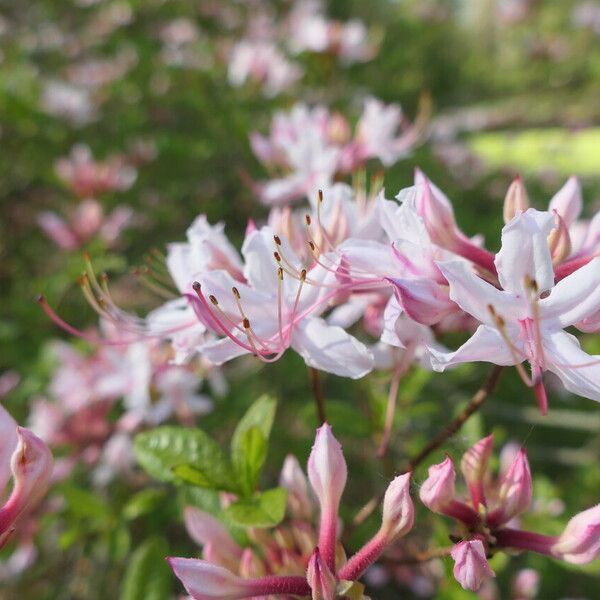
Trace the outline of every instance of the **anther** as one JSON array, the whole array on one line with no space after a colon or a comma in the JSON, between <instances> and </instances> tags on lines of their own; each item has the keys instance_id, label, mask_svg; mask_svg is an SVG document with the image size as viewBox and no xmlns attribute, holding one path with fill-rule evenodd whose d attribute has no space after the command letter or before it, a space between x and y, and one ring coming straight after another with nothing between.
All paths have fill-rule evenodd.
<instances>
[{"instance_id":1,"label":"anther","mask_svg":"<svg viewBox=\"0 0 600 600\"><path fill-rule=\"evenodd\" d=\"M308 214L305 215L305 220L307 225L310 226L312 222L311 216Z\"/></svg>"},{"instance_id":2,"label":"anther","mask_svg":"<svg viewBox=\"0 0 600 600\"><path fill-rule=\"evenodd\" d=\"M278 235L274 235L274 240L276 245L279 246L281 245L281 240L279 236Z\"/></svg>"},{"instance_id":3,"label":"anther","mask_svg":"<svg viewBox=\"0 0 600 600\"><path fill-rule=\"evenodd\" d=\"M323 202L323 192L320 188L318 191L318 196L319 202Z\"/></svg>"},{"instance_id":4,"label":"anther","mask_svg":"<svg viewBox=\"0 0 600 600\"><path fill-rule=\"evenodd\" d=\"M283 268L281 267L279 267L277 271L278 278L282 281L283 279Z\"/></svg>"},{"instance_id":5,"label":"anther","mask_svg":"<svg viewBox=\"0 0 600 600\"><path fill-rule=\"evenodd\" d=\"M215 296L211 294L210 296L209 294L209 299L213 305L217 306L218 305L218 301L216 297Z\"/></svg>"},{"instance_id":6,"label":"anther","mask_svg":"<svg viewBox=\"0 0 600 600\"><path fill-rule=\"evenodd\" d=\"M309 239L308 244L312 252L314 252L316 251L316 247L313 241L310 240Z\"/></svg>"},{"instance_id":7,"label":"anther","mask_svg":"<svg viewBox=\"0 0 600 600\"><path fill-rule=\"evenodd\" d=\"M243 321L243 325L244 329L249 329L250 327L250 322L248 318L244 318Z\"/></svg>"},{"instance_id":8,"label":"anther","mask_svg":"<svg viewBox=\"0 0 600 600\"><path fill-rule=\"evenodd\" d=\"M300 272L300 277L301 281L305 281L307 273L306 269L302 269L301 274Z\"/></svg>"},{"instance_id":9,"label":"anther","mask_svg":"<svg viewBox=\"0 0 600 600\"><path fill-rule=\"evenodd\" d=\"M275 259L278 263L281 262L281 256L278 252L274 252L274 255Z\"/></svg>"},{"instance_id":10,"label":"anther","mask_svg":"<svg viewBox=\"0 0 600 600\"><path fill-rule=\"evenodd\" d=\"M238 299L240 299L240 294L236 286L232 287L232 292L234 296Z\"/></svg>"}]
</instances>

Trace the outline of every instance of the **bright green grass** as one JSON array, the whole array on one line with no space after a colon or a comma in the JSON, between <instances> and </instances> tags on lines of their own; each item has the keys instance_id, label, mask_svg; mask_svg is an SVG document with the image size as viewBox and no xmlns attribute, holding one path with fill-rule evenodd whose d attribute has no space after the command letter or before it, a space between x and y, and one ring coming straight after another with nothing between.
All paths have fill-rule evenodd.
<instances>
[{"instance_id":1,"label":"bright green grass","mask_svg":"<svg viewBox=\"0 0 600 600\"><path fill-rule=\"evenodd\" d=\"M576 173L581 176L600 176L600 128L591 128L575 132L571 132L556 128L526 130L517 132L490 132L473 135L468 141L469 147L492 167L507 166L513 167L524 173L554 170L563 175L570 175Z\"/></svg>"}]
</instances>

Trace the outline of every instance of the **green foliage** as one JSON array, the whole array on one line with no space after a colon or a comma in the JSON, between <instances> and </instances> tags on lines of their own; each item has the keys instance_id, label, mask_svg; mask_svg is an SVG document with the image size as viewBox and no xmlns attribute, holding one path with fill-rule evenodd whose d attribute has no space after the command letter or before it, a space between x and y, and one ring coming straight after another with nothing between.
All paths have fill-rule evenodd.
<instances>
[{"instance_id":1,"label":"green foliage","mask_svg":"<svg viewBox=\"0 0 600 600\"><path fill-rule=\"evenodd\" d=\"M284 519L287 497L287 491L282 488L275 488L261 493L257 493L253 496L249 498L243 498L231 504L224 512L225 518L230 520L232 524L242 527L248 527L265 528L274 526L280 523Z\"/></svg>"},{"instance_id":2,"label":"green foliage","mask_svg":"<svg viewBox=\"0 0 600 600\"><path fill-rule=\"evenodd\" d=\"M138 547L132 555L122 585L120 596L120 600L168 600L171 596L171 584L172 574L165 560L169 550L161 539L151 538Z\"/></svg>"},{"instance_id":3,"label":"green foliage","mask_svg":"<svg viewBox=\"0 0 600 600\"><path fill-rule=\"evenodd\" d=\"M172 426L164 426L137 435L135 439L134 450L138 462L152 476L160 481L175 482L182 479L178 473L182 472L193 479L192 483L204 487L236 492L237 488L230 463L223 454L218 444L200 429L188 429Z\"/></svg>"}]
</instances>

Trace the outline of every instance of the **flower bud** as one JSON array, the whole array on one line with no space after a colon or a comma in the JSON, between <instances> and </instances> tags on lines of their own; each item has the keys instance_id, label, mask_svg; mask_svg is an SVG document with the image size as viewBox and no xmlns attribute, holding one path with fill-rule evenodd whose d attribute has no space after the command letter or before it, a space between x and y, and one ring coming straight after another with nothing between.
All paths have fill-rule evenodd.
<instances>
[{"instance_id":1,"label":"flower bud","mask_svg":"<svg viewBox=\"0 0 600 600\"><path fill-rule=\"evenodd\" d=\"M204 600L233 600L253 596L252 587L249 582L244 580L225 568L215 565L203 560L180 558L171 557L167 559L176 576L180 579L188 593L194 598L200 598Z\"/></svg>"},{"instance_id":2,"label":"flower bud","mask_svg":"<svg viewBox=\"0 0 600 600\"><path fill-rule=\"evenodd\" d=\"M330 426L326 423L318 429L315 441L308 462L308 474L311 485L321 505L323 511L325 507L332 508L336 513L347 479L347 468L341 446L334 436Z\"/></svg>"},{"instance_id":3,"label":"flower bud","mask_svg":"<svg viewBox=\"0 0 600 600\"><path fill-rule=\"evenodd\" d=\"M429 467L428 473L428 477L422 485L419 494L421 500L430 510L440 513L454 499L455 493L455 481L456 475L453 462L448 455L442 463Z\"/></svg>"},{"instance_id":4,"label":"flower bud","mask_svg":"<svg viewBox=\"0 0 600 600\"><path fill-rule=\"evenodd\" d=\"M414 508L412 500L410 496L410 473L406 473L395 478L388 487L385 494L383 504L383 514L381 530L385 535L389 544L395 539L404 535L412 529L414 521Z\"/></svg>"},{"instance_id":5,"label":"flower bud","mask_svg":"<svg viewBox=\"0 0 600 600\"><path fill-rule=\"evenodd\" d=\"M261 577L265 575L267 571L264 563L252 548L245 548L242 553L239 563L239 573L244 578L252 578Z\"/></svg>"},{"instance_id":6,"label":"flower bud","mask_svg":"<svg viewBox=\"0 0 600 600\"><path fill-rule=\"evenodd\" d=\"M509 468L501 477L498 499L498 505L502 513L505 522L528 509L532 500L532 481L530 469L525 449L521 449L517 455Z\"/></svg>"},{"instance_id":7,"label":"flower bud","mask_svg":"<svg viewBox=\"0 0 600 600\"><path fill-rule=\"evenodd\" d=\"M522 177L516 177L511 184L508 189L504 200L503 213L504 222L507 223L513 219L519 212L525 212L530 207L530 203L526 189L521 178Z\"/></svg>"},{"instance_id":8,"label":"flower bud","mask_svg":"<svg viewBox=\"0 0 600 600\"><path fill-rule=\"evenodd\" d=\"M47 491L52 473L53 461L51 453L45 443L28 429L16 427L18 441L17 447L12 455L10 465L14 480L14 486L11 494L4 506L0 511L0 534L4 533L8 528L24 511L33 507Z\"/></svg>"},{"instance_id":9,"label":"flower bud","mask_svg":"<svg viewBox=\"0 0 600 600\"><path fill-rule=\"evenodd\" d=\"M483 485L489 460L493 447L493 435L489 435L478 442L473 446L463 455L460 466L464 477L467 483L475 510L478 509L479 504L485 504L485 499Z\"/></svg>"},{"instance_id":10,"label":"flower bud","mask_svg":"<svg viewBox=\"0 0 600 600\"><path fill-rule=\"evenodd\" d=\"M298 519L309 519L313 513L313 502L309 496L307 479L296 457L292 455L288 455L285 460L280 476L279 481L280 486L287 490L288 494L288 504L291 514Z\"/></svg>"},{"instance_id":11,"label":"flower bud","mask_svg":"<svg viewBox=\"0 0 600 600\"><path fill-rule=\"evenodd\" d=\"M336 594L336 579L326 564L321 558L318 547L313 553L309 561L307 569L306 577L312 593L312 600L335 600Z\"/></svg>"},{"instance_id":12,"label":"flower bud","mask_svg":"<svg viewBox=\"0 0 600 600\"><path fill-rule=\"evenodd\" d=\"M232 538L227 530L216 518L209 514L194 507L189 506L184 509L184 520L187 531L191 538L197 543L202 546L211 545L213 552L217 552L216 561L220 564L228 565L237 562L242 554L242 550L239 546Z\"/></svg>"},{"instance_id":13,"label":"flower bud","mask_svg":"<svg viewBox=\"0 0 600 600\"><path fill-rule=\"evenodd\" d=\"M495 574L489 566L482 541L477 539L460 542L455 545L451 552L451 556L455 562L453 573L455 578L463 588L468 590L477 591L486 577L495 577Z\"/></svg>"},{"instance_id":14,"label":"flower bud","mask_svg":"<svg viewBox=\"0 0 600 600\"><path fill-rule=\"evenodd\" d=\"M576 564L584 564L590 562L600 555L600 504L595 506L574 516L568 523L565 529L552 549L552 551L565 561Z\"/></svg>"},{"instance_id":15,"label":"flower bud","mask_svg":"<svg viewBox=\"0 0 600 600\"><path fill-rule=\"evenodd\" d=\"M553 265L557 265L563 262L572 252L572 246L570 234L567 225L561 216L555 211L555 215L557 223L557 227L552 230L548 236L547 240L551 255Z\"/></svg>"}]
</instances>

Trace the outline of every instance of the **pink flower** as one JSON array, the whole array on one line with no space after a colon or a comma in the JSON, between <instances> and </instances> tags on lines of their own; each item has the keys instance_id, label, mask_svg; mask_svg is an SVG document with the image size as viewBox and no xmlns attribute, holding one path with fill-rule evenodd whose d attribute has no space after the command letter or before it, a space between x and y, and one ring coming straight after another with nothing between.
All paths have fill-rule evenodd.
<instances>
[{"instance_id":1,"label":"pink flower","mask_svg":"<svg viewBox=\"0 0 600 600\"><path fill-rule=\"evenodd\" d=\"M526 359L532 366L533 377L529 378L520 365L518 369L526 383L534 388L542 413L547 412L547 400L541 375L546 369L554 372L569 391L600 401L600 370L597 365L600 357L590 356L581 349L577 340L563 329L595 314L600 303L600 258L595 258L554 285L555 276L547 240L548 236L554 227L554 215L530 209L513 218L502 230L502 247L495 260L501 290L480 278L465 262L451 261L438 263L450 286L450 298L481 323L474 335L455 352L443 353L431 350L435 358L434 368L442 370L450 365L470 361L486 361L501 365L519 365Z\"/></svg>"},{"instance_id":2,"label":"pink flower","mask_svg":"<svg viewBox=\"0 0 600 600\"><path fill-rule=\"evenodd\" d=\"M495 577L495 573L491 569L487 561L483 544L478 538L473 540L465 541L455 545L452 550L451 555L455 562L453 572L454 576L464 589L477 591L484 579L490 577Z\"/></svg>"}]
</instances>

